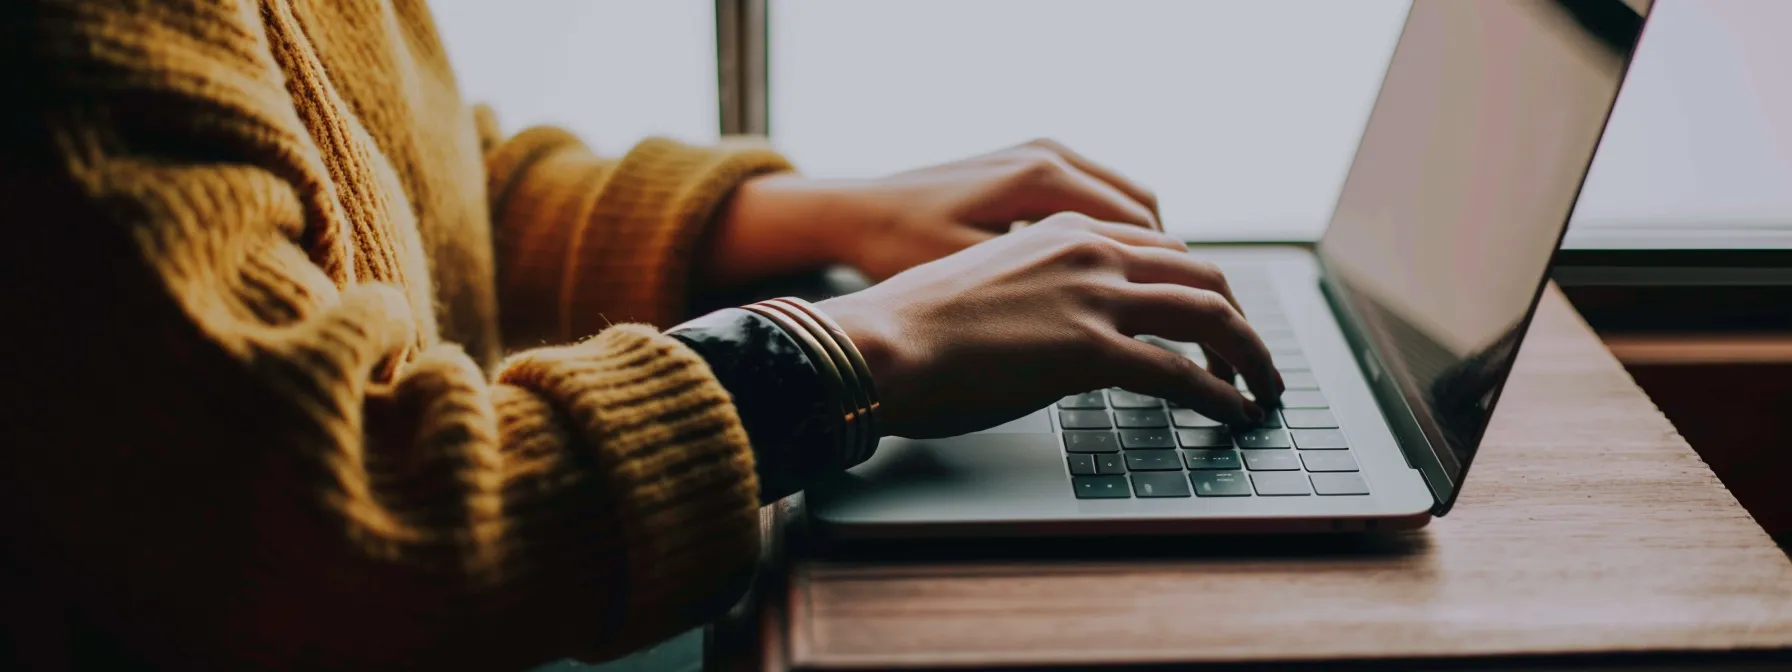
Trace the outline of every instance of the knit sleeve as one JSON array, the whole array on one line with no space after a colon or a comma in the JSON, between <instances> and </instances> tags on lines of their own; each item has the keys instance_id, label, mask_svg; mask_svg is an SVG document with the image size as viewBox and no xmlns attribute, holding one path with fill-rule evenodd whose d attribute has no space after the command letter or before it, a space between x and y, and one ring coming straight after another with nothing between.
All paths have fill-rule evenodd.
<instances>
[{"instance_id":1,"label":"knit sleeve","mask_svg":"<svg viewBox=\"0 0 1792 672\"><path fill-rule=\"evenodd\" d=\"M505 337L509 345L562 342L619 322L644 322L667 328L685 316L691 257L700 237L733 189L749 177L792 169L782 157L751 139L733 139L712 147L698 147L660 138L646 140L619 158L600 158L566 131L539 126L495 145L486 156Z\"/></svg>"},{"instance_id":2,"label":"knit sleeve","mask_svg":"<svg viewBox=\"0 0 1792 672\"><path fill-rule=\"evenodd\" d=\"M56 607L31 616L99 634L65 639L83 656L97 640L129 654L122 668L513 668L561 656L621 653L719 614L744 590L758 547L756 484L749 443L727 394L695 352L648 326L618 326L578 343L519 352L491 382L465 353L424 333L416 304L352 243L347 220L331 215L328 174L255 35L231 23L247 15L191 18L169 12L117 17L73 3L56 7L0 48L16 75L15 88L32 111L0 127L0 201L7 204L8 241L0 247L9 398L0 411L0 567L11 585L32 585ZM591 253L592 236L569 241L579 285L597 261L664 275L685 232L669 225L702 209L696 196L729 181L725 156L655 145L622 162L601 193L622 189L632 207L571 208L616 219L650 241ZM614 320L659 318L670 296L605 275L564 299L579 308L597 291L621 291ZM399 226L375 211L351 223ZM570 150L551 163L565 167L586 159Z\"/></svg>"}]
</instances>

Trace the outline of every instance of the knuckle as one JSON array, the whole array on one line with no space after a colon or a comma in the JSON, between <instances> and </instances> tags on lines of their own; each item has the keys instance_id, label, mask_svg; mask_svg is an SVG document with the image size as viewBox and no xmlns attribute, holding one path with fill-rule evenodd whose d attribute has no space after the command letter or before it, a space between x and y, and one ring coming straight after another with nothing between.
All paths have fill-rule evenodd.
<instances>
[{"instance_id":1,"label":"knuckle","mask_svg":"<svg viewBox=\"0 0 1792 672\"><path fill-rule=\"evenodd\" d=\"M1079 269L1092 269L1111 268L1122 263L1126 253L1123 246L1116 241L1090 233L1083 233L1069 237L1055 252L1053 259L1057 264Z\"/></svg>"},{"instance_id":2,"label":"knuckle","mask_svg":"<svg viewBox=\"0 0 1792 672\"><path fill-rule=\"evenodd\" d=\"M1065 211L1048 216L1037 223L1032 228L1044 227L1082 231L1092 231L1098 223L1095 219L1073 211Z\"/></svg>"},{"instance_id":3,"label":"knuckle","mask_svg":"<svg viewBox=\"0 0 1792 672\"><path fill-rule=\"evenodd\" d=\"M1141 188L1139 195L1144 205L1153 210L1157 210L1159 203L1158 195L1153 191Z\"/></svg>"},{"instance_id":4,"label":"knuckle","mask_svg":"<svg viewBox=\"0 0 1792 672\"><path fill-rule=\"evenodd\" d=\"M1179 292L1177 300L1183 310L1207 320L1215 322L1224 322L1230 319L1232 311L1230 304L1217 292L1201 289L1197 289L1186 292Z\"/></svg>"},{"instance_id":5,"label":"knuckle","mask_svg":"<svg viewBox=\"0 0 1792 672\"><path fill-rule=\"evenodd\" d=\"M1230 289L1228 281L1223 271L1214 263L1202 260L1197 260L1193 262L1194 273L1199 277L1214 291L1224 295L1230 295Z\"/></svg>"},{"instance_id":6,"label":"knuckle","mask_svg":"<svg viewBox=\"0 0 1792 672\"><path fill-rule=\"evenodd\" d=\"M1021 162L1019 170L1019 181L1029 186L1042 187L1062 184L1066 175L1070 173L1070 166L1060 155L1046 151L1027 152L1025 160Z\"/></svg>"},{"instance_id":7,"label":"knuckle","mask_svg":"<svg viewBox=\"0 0 1792 672\"><path fill-rule=\"evenodd\" d=\"M1192 379L1196 374L1198 368L1193 361L1179 354L1167 351L1158 357L1163 363L1165 370L1180 380Z\"/></svg>"},{"instance_id":8,"label":"knuckle","mask_svg":"<svg viewBox=\"0 0 1792 672\"><path fill-rule=\"evenodd\" d=\"M1071 291L1083 306L1095 309L1101 315L1112 314L1112 308L1127 299L1127 290L1123 282L1115 282L1104 278L1097 277L1084 279L1074 283ZM1103 329L1107 329L1104 323Z\"/></svg>"},{"instance_id":9,"label":"knuckle","mask_svg":"<svg viewBox=\"0 0 1792 672\"><path fill-rule=\"evenodd\" d=\"M1055 153L1062 149L1062 145L1056 141L1048 137L1038 137L1023 143L1023 146L1033 148L1040 149Z\"/></svg>"}]
</instances>

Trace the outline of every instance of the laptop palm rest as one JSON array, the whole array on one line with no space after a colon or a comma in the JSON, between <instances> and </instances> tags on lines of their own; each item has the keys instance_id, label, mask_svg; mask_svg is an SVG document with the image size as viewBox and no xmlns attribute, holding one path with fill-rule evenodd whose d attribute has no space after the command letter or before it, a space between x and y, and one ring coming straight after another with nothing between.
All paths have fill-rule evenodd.
<instances>
[{"instance_id":1,"label":"laptop palm rest","mask_svg":"<svg viewBox=\"0 0 1792 672\"><path fill-rule=\"evenodd\" d=\"M825 524L924 522L943 523L1054 518L1077 515L1080 501L1070 496L1071 489L1058 436L1052 433L1048 412L1040 411L997 427L964 436L926 440L886 438L870 460L846 472L827 478L807 489L811 512Z\"/></svg>"}]
</instances>

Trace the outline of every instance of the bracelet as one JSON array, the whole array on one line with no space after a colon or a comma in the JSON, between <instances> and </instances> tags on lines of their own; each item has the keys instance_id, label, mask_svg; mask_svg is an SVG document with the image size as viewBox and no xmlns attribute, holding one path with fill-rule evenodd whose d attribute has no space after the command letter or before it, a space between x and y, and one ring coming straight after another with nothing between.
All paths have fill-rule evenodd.
<instances>
[{"instance_id":1,"label":"bracelet","mask_svg":"<svg viewBox=\"0 0 1792 672\"><path fill-rule=\"evenodd\" d=\"M784 300L774 299L759 304L784 312L794 319L819 341L827 356L841 373L845 380L849 397L845 400L850 410L845 417L847 424L855 427L854 438L845 445L845 463L856 465L869 455L869 448L875 446L876 436L869 412L870 404L859 375L834 337L809 313Z\"/></svg>"},{"instance_id":2,"label":"bracelet","mask_svg":"<svg viewBox=\"0 0 1792 672\"><path fill-rule=\"evenodd\" d=\"M808 302L792 298L766 300L744 308L775 322L802 343L834 396L834 406L841 412L837 446L842 468L848 468L869 459L881 437L875 425L875 413L878 403L868 368L862 355L838 324Z\"/></svg>"},{"instance_id":3,"label":"bracelet","mask_svg":"<svg viewBox=\"0 0 1792 672\"><path fill-rule=\"evenodd\" d=\"M802 340L785 326L758 313L740 308L729 308L702 315L668 330L666 334L700 354L731 397L752 448L762 502L772 502L801 490L821 476L837 471L843 458L840 443L841 416L819 365L812 359Z\"/></svg>"},{"instance_id":4,"label":"bracelet","mask_svg":"<svg viewBox=\"0 0 1792 672\"><path fill-rule=\"evenodd\" d=\"M789 297L776 300L795 306L822 324L826 333L843 351L860 385L861 414L871 437L870 441L861 447L861 453L856 459L855 463L868 459L875 450L881 435L877 432L876 419L880 403L868 365L862 354L841 326L823 311L803 299Z\"/></svg>"},{"instance_id":5,"label":"bracelet","mask_svg":"<svg viewBox=\"0 0 1792 672\"><path fill-rule=\"evenodd\" d=\"M852 422L851 398L845 378L813 334L784 312L765 306L761 302L741 307L775 323L800 344L829 391L828 395L833 418L830 434L834 436L835 455L841 458L849 458L853 453L858 440L856 435L857 423ZM844 469L844 459L841 465L836 465Z\"/></svg>"}]
</instances>

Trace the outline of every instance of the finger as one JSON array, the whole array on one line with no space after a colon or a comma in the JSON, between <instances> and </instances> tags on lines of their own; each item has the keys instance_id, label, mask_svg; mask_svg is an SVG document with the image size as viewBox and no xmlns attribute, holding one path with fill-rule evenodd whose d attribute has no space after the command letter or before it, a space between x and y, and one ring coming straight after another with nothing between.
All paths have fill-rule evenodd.
<instances>
[{"instance_id":1,"label":"finger","mask_svg":"<svg viewBox=\"0 0 1792 672\"><path fill-rule=\"evenodd\" d=\"M1131 250L1132 254L1127 261L1127 277L1129 281L1140 284L1168 283L1208 290L1219 294L1241 315L1245 314L1223 271L1216 265L1196 258L1188 254L1185 246L1178 244L1174 250L1154 248Z\"/></svg>"},{"instance_id":2,"label":"finger","mask_svg":"<svg viewBox=\"0 0 1792 672\"><path fill-rule=\"evenodd\" d=\"M1189 255L1185 247L1179 250L1167 252L1156 248L1133 250L1127 262L1127 277L1129 281L1141 284L1153 284L1164 283L1182 285L1216 292L1225 298L1228 304L1241 316L1245 314L1223 271L1217 266Z\"/></svg>"},{"instance_id":3,"label":"finger","mask_svg":"<svg viewBox=\"0 0 1792 672\"><path fill-rule=\"evenodd\" d=\"M1021 173L1023 179L1018 194L1025 202L1020 209L1019 218L1038 219L1051 214L1068 211L1075 212L1097 219L1128 224L1155 230L1160 229L1155 216L1147 207L1112 186L1082 171L1056 155L1047 153L1034 165Z\"/></svg>"},{"instance_id":4,"label":"finger","mask_svg":"<svg viewBox=\"0 0 1792 672\"><path fill-rule=\"evenodd\" d=\"M1132 225L1098 221L1091 221L1086 224L1089 230L1122 243L1143 248L1160 248L1165 251L1186 256L1188 248L1186 244L1166 234Z\"/></svg>"},{"instance_id":5,"label":"finger","mask_svg":"<svg viewBox=\"0 0 1792 672\"><path fill-rule=\"evenodd\" d=\"M1178 284L1133 285L1116 302L1115 324L1125 335L1149 334L1173 340L1202 344L1242 375L1255 395L1267 401L1278 399L1283 391L1283 384L1266 346L1252 328L1228 301L1217 292Z\"/></svg>"},{"instance_id":6,"label":"finger","mask_svg":"<svg viewBox=\"0 0 1792 672\"><path fill-rule=\"evenodd\" d=\"M1260 407L1244 397L1236 387L1216 377L1180 354L1131 338L1117 336L1106 344L1112 378L1107 384L1136 392L1168 399L1209 417L1232 423L1254 423L1263 419L1264 413Z\"/></svg>"},{"instance_id":7,"label":"finger","mask_svg":"<svg viewBox=\"0 0 1792 672\"><path fill-rule=\"evenodd\" d=\"M1201 349L1206 360L1208 371L1216 377L1228 382L1234 382L1237 377L1237 371L1231 364L1206 345L1202 345Z\"/></svg>"},{"instance_id":8,"label":"finger","mask_svg":"<svg viewBox=\"0 0 1792 672\"><path fill-rule=\"evenodd\" d=\"M1171 283L1213 291L1221 295L1241 316L1243 312L1222 271L1218 267L1189 256L1185 245L1169 237L1124 226L1106 225L1107 229L1101 232L1124 242L1129 242L1128 237L1136 239L1152 235L1153 239L1133 243L1144 249L1134 250L1134 255L1128 262L1127 276L1130 281L1142 284ZM1223 380L1232 381L1236 378L1236 368L1210 347L1202 345L1209 371ZM1149 247L1149 243L1162 240L1170 243Z\"/></svg>"},{"instance_id":9,"label":"finger","mask_svg":"<svg viewBox=\"0 0 1792 672\"><path fill-rule=\"evenodd\" d=\"M1029 144L1055 153L1079 170L1113 187L1145 207L1153 216L1154 220L1158 220L1159 212L1158 201L1155 193L1107 167L1092 161L1054 140L1048 139L1038 139Z\"/></svg>"}]
</instances>

